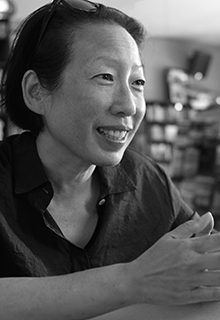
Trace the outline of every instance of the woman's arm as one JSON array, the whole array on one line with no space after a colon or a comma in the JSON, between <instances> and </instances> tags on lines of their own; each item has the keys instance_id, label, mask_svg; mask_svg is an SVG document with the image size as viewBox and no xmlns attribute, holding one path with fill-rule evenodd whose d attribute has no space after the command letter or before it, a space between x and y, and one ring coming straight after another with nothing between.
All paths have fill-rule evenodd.
<instances>
[{"instance_id":1,"label":"woman's arm","mask_svg":"<svg viewBox=\"0 0 220 320\"><path fill-rule=\"evenodd\" d=\"M186 304L207 301L220 301L220 281L219 272L214 272L220 269L220 253L213 251L220 250L220 235L218 234L190 238L192 235L200 233L210 222L210 213L202 217L198 216L175 229L164 236L148 250L133 262L92 269L67 275L41 278L0 278L0 320L40 320L49 320L86 319L137 303L146 303L168 305Z\"/></svg>"},{"instance_id":2,"label":"woman's arm","mask_svg":"<svg viewBox=\"0 0 220 320\"><path fill-rule=\"evenodd\" d=\"M14 319L23 320L48 320L85 319L115 310L133 304L128 291L126 290L127 286L125 278L126 274L123 270L124 265L117 265L93 269L61 276L36 278L4 278L0 279L0 320L10 320Z\"/></svg>"}]
</instances>

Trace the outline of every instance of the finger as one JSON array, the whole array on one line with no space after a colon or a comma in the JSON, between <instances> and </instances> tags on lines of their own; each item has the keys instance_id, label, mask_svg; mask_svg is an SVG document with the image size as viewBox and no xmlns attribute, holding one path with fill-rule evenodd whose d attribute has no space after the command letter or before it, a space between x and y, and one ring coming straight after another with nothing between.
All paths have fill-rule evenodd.
<instances>
[{"instance_id":1,"label":"finger","mask_svg":"<svg viewBox=\"0 0 220 320\"><path fill-rule=\"evenodd\" d=\"M197 234L199 233L210 225L210 221L212 221L212 216L210 212L208 212L202 216L196 215L197 216L193 219L186 222L175 229L169 233L169 236L173 238L182 239L184 239L192 237L192 235Z\"/></svg>"},{"instance_id":2,"label":"finger","mask_svg":"<svg viewBox=\"0 0 220 320\"><path fill-rule=\"evenodd\" d=\"M210 215L210 219L208 223L203 230L201 230L198 234L197 232L196 236L199 237L210 234L212 231L214 227L214 219L211 213L209 211Z\"/></svg>"},{"instance_id":3,"label":"finger","mask_svg":"<svg viewBox=\"0 0 220 320\"><path fill-rule=\"evenodd\" d=\"M200 275L201 279L200 281L201 285L202 286L219 287L220 289L220 272L218 271L211 271L207 270L203 272L204 273Z\"/></svg>"},{"instance_id":4,"label":"finger","mask_svg":"<svg viewBox=\"0 0 220 320\"><path fill-rule=\"evenodd\" d=\"M201 237L196 237L192 239L191 240L191 244L193 249L198 253L210 253L216 251L220 251L220 233L216 234L214 234Z\"/></svg>"},{"instance_id":5,"label":"finger","mask_svg":"<svg viewBox=\"0 0 220 320\"><path fill-rule=\"evenodd\" d=\"M190 277L187 278L187 283L185 280L185 284L188 283L188 286L191 288L195 288L203 286L220 287L220 272L218 271L214 271L204 270L201 272L196 273Z\"/></svg>"},{"instance_id":6,"label":"finger","mask_svg":"<svg viewBox=\"0 0 220 320\"><path fill-rule=\"evenodd\" d=\"M209 287L203 286L205 287L199 287L192 290L188 296L188 301L185 301L185 303L191 304L189 303L207 302L216 301L220 301L220 287Z\"/></svg>"},{"instance_id":7,"label":"finger","mask_svg":"<svg viewBox=\"0 0 220 320\"><path fill-rule=\"evenodd\" d=\"M220 275L220 252L216 253L211 253L203 254L197 257L196 264L197 265L196 270L200 271L205 270L214 271L212 270L219 271L219 277Z\"/></svg>"}]
</instances>

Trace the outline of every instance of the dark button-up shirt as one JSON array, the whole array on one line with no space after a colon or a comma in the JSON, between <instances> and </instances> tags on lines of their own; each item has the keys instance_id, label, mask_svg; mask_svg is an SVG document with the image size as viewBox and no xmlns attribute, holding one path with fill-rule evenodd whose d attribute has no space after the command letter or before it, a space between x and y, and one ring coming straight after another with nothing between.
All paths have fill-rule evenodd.
<instances>
[{"instance_id":1,"label":"dark button-up shirt","mask_svg":"<svg viewBox=\"0 0 220 320\"><path fill-rule=\"evenodd\" d=\"M26 132L22 134L9 137L0 143L0 277L29 276L45 276L65 274L90 268L117 263L127 262L136 258L151 246L162 236L176 226L191 218L193 212L181 199L178 192L161 168L150 159L132 150L127 150L120 164L114 167L97 167L100 183L100 195L97 205L97 212L99 217L96 229L88 244L82 249L69 242L64 236L48 211L47 208L53 196L52 186L46 175L37 152L35 137L30 133Z\"/></svg>"}]
</instances>

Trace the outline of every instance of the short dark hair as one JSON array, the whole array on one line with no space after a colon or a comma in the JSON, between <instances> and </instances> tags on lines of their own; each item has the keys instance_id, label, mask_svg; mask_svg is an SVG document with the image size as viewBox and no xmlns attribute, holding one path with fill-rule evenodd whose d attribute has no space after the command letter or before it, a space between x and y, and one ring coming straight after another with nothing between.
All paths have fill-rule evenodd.
<instances>
[{"instance_id":1,"label":"short dark hair","mask_svg":"<svg viewBox=\"0 0 220 320\"><path fill-rule=\"evenodd\" d=\"M21 83L23 76L27 70L31 69L35 71L42 86L51 91L55 90L61 84L61 75L70 59L70 49L73 43L75 35L80 26L93 23L101 23L116 24L122 26L134 39L140 49L145 37L145 30L141 23L116 9L100 5L99 9L95 12L81 12L69 9L64 6L58 6L49 22L41 42L35 53L36 42L37 44L42 22L50 4L47 4L35 11L26 18L19 27L12 45L11 51L3 72L1 87L2 97L1 104L5 109L11 121L17 126L25 130L28 130L37 135L43 128L43 122L41 116L31 111L26 105L23 98Z\"/></svg>"}]
</instances>

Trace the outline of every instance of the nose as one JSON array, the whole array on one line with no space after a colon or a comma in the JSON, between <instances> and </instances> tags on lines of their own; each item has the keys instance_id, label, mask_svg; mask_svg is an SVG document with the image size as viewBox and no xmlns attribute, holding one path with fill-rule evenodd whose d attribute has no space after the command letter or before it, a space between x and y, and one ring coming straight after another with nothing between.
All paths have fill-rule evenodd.
<instances>
[{"instance_id":1,"label":"nose","mask_svg":"<svg viewBox=\"0 0 220 320\"><path fill-rule=\"evenodd\" d=\"M122 87L119 88L117 92L115 92L114 100L111 106L111 112L115 115L119 115L123 117L133 116L136 114L137 108L135 98L133 94L131 88L130 90L129 86Z\"/></svg>"}]
</instances>

